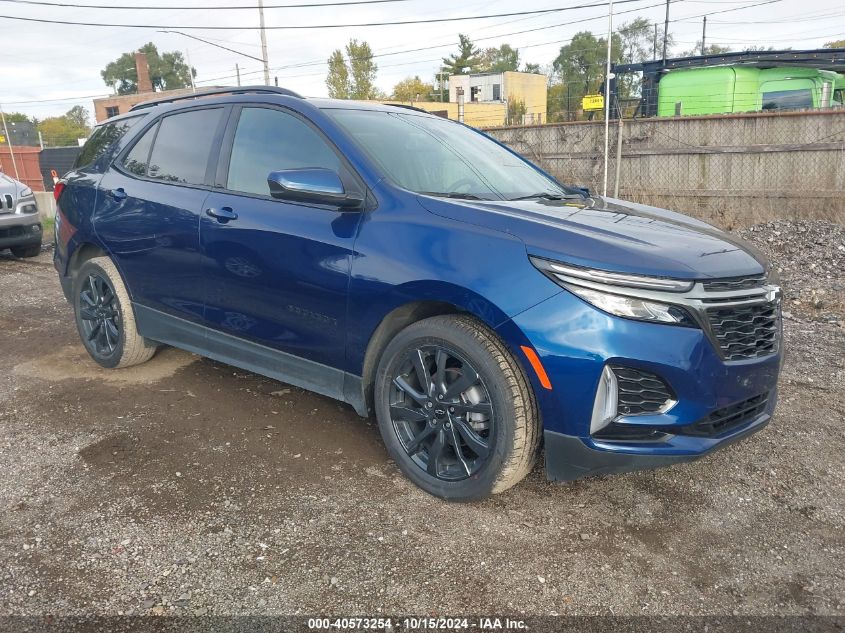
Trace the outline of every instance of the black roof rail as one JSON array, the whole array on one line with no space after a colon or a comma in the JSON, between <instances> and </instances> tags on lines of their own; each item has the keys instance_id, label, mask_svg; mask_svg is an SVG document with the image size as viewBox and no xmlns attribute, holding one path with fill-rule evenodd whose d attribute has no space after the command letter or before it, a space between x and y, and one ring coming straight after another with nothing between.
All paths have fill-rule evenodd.
<instances>
[{"instance_id":1,"label":"black roof rail","mask_svg":"<svg viewBox=\"0 0 845 633\"><path fill-rule=\"evenodd\" d=\"M402 108L425 113L430 114L430 112L424 109L411 105L406 104L388 103L383 103L382 105Z\"/></svg>"},{"instance_id":2,"label":"black roof rail","mask_svg":"<svg viewBox=\"0 0 845 633\"><path fill-rule=\"evenodd\" d=\"M288 89L272 86L267 86L258 85L254 86L234 87L224 87L205 90L156 99L152 99L135 105L130 108L131 111L147 108L166 103L170 103L178 101L220 95L254 94L259 93L274 94L294 97L302 99L303 97L297 93Z\"/></svg>"}]
</instances>

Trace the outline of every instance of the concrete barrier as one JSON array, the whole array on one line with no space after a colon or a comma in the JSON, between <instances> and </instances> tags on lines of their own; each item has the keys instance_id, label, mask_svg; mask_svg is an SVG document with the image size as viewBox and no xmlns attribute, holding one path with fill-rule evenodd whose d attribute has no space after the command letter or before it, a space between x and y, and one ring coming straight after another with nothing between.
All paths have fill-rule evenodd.
<instances>
[{"instance_id":1,"label":"concrete barrier","mask_svg":"<svg viewBox=\"0 0 845 633\"><path fill-rule=\"evenodd\" d=\"M34 192L35 197L40 217L43 219L50 219L55 217L56 209L54 197L52 192Z\"/></svg>"}]
</instances>

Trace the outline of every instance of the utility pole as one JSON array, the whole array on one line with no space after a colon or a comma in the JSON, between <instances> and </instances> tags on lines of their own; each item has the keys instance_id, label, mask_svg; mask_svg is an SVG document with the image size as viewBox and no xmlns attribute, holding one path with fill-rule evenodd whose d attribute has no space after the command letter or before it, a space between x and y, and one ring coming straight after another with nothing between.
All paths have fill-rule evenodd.
<instances>
[{"instance_id":1,"label":"utility pole","mask_svg":"<svg viewBox=\"0 0 845 633\"><path fill-rule=\"evenodd\" d=\"M609 128L610 114L611 90L611 57L612 41L613 19L613 0L609 0L608 13L607 54L604 94L605 106L605 127L604 150L603 191L603 196L607 196L608 190L609 144Z\"/></svg>"},{"instance_id":2,"label":"utility pole","mask_svg":"<svg viewBox=\"0 0 845 633\"><path fill-rule=\"evenodd\" d=\"M702 56L706 55L706 47L705 43L706 37L707 17L706 14L703 18L702 42L701 47L701 54Z\"/></svg>"},{"instance_id":3,"label":"utility pole","mask_svg":"<svg viewBox=\"0 0 845 633\"><path fill-rule=\"evenodd\" d=\"M668 36L669 20L670 0L666 0L666 6L663 39L662 54L662 58L664 66L667 58L667 40Z\"/></svg>"},{"instance_id":4,"label":"utility pole","mask_svg":"<svg viewBox=\"0 0 845 633\"><path fill-rule=\"evenodd\" d=\"M241 85L241 81L239 65L237 62L235 66L237 81L237 86L240 87Z\"/></svg>"},{"instance_id":5,"label":"utility pole","mask_svg":"<svg viewBox=\"0 0 845 633\"><path fill-rule=\"evenodd\" d=\"M622 152L623 130L623 119L621 109L619 113L618 124L616 156L615 176L614 189L614 198L619 198L620 176L621 172ZM617 105L617 110L618 109L618 102Z\"/></svg>"},{"instance_id":6,"label":"utility pole","mask_svg":"<svg viewBox=\"0 0 845 633\"><path fill-rule=\"evenodd\" d=\"M270 85L270 79L267 46L265 25L263 0L258 0L259 15L260 21L260 33L261 47L264 69L264 84L268 86Z\"/></svg>"},{"instance_id":7,"label":"utility pole","mask_svg":"<svg viewBox=\"0 0 845 633\"><path fill-rule=\"evenodd\" d=\"M657 60L657 53L658 31L658 25L655 21L654 26L653 51L653 60Z\"/></svg>"},{"instance_id":8,"label":"utility pole","mask_svg":"<svg viewBox=\"0 0 845 633\"><path fill-rule=\"evenodd\" d=\"M192 92L196 93L196 88L194 80L193 72L193 68L191 64L190 55L188 49L186 49L186 59L188 67L189 73L190 82L192 90Z\"/></svg>"},{"instance_id":9,"label":"utility pole","mask_svg":"<svg viewBox=\"0 0 845 633\"><path fill-rule=\"evenodd\" d=\"M11 159L13 164L13 168L15 173L15 179L20 181L18 170L14 153L12 146L12 142L11 138L9 134L4 112L3 113L2 105L0 105L0 118L2 119L2 123L5 136L9 149Z\"/></svg>"}]
</instances>

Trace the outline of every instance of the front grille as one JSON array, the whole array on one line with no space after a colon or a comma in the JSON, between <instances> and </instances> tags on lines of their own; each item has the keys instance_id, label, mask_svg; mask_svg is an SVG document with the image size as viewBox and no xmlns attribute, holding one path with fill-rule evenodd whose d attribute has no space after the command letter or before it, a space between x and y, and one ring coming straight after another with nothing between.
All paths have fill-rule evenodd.
<instances>
[{"instance_id":1,"label":"front grille","mask_svg":"<svg viewBox=\"0 0 845 633\"><path fill-rule=\"evenodd\" d=\"M706 309L709 323L716 342L725 360L740 360L757 358L775 353L777 349L777 339L779 311L777 301L755 304Z\"/></svg>"},{"instance_id":2,"label":"front grille","mask_svg":"<svg viewBox=\"0 0 845 633\"><path fill-rule=\"evenodd\" d=\"M618 389L618 412L622 415L637 415L658 413L665 409L667 405L673 401L674 397L669 387L661 378L654 374L646 371L626 367L610 366L617 379Z\"/></svg>"},{"instance_id":3,"label":"front grille","mask_svg":"<svg viewBox=\"0 0 845 633\"><path fill-rule=\"evenodd\" d=\"M0 228L0 238L12 238L21 237L25 236L27 232L25 229L29 227L17 226L4 229Z\"/></svg>"},{"instance_id":4,"label":"front grille","mask_svg":"<svg viewBox=\"0 0 845 633\"><path fill-rule=\"evenodd\" d=\"M753 276L747 276L728 278L702 282L704 290L708 292L724 292L740 290L744 290L762 287L766 282L766 275L757 275Z\"/></svg>"},{"instance_id":5,"label":"front grille","mask_svg":"<svg viewBox=\"0 0 845 633\"><path fill-rule=\"evenodd\" d=\"M678 433L684 435L689 435L711 437L724 434L753 421L763 413L768 403L769 393L764 393L743 401L717 410L698 422L681 428Z\"/></svg>"}]
</instances>

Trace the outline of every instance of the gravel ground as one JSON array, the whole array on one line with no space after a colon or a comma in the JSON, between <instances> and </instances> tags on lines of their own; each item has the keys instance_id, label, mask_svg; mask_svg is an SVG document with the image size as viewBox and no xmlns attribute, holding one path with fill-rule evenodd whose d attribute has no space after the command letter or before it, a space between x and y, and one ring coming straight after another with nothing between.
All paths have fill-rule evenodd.
<instances>
[{"instance_id":1,"label":"gravel ground","mask_svg":"<svg viewBox=\"0 0 845 633\"><path fill-rule=\"evenodd\" d=\"M0 603L0 615L243 614L513 613L518 614L738 614L845 615L845 327L845 230L829 224L779 222L746 229L743 234L774 255L787 291L786 359L777 416L765 431L695 463L661 470L557 484L546 482L539 467L517 488L482 503L455 506L425 495L404 479L386 455L373 422L360 419L345 405L171 348L143 366L112 372L102 370L85 356L47 253L27 262L0 255Z\"/></svg>"}]
</instances>

